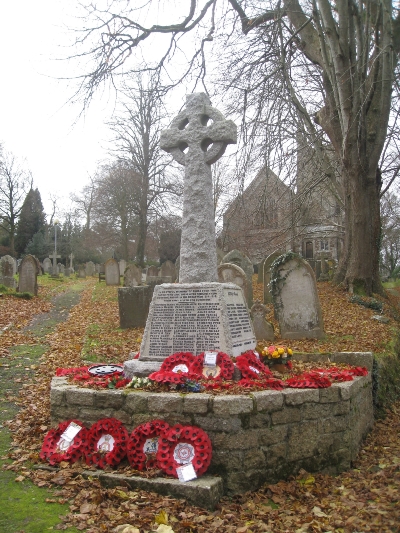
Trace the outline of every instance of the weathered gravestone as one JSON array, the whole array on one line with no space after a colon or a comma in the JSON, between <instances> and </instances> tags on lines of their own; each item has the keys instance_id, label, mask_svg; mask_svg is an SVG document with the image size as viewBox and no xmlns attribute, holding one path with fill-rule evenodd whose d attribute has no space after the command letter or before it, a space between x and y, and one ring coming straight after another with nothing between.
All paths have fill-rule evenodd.
<instances>
[{"instance_id":1,"label":"weathered gravestone","mask_svg":"<svg viewBox=\"0 0 400 533\"><path fill-rule=\"evenodd\" d=\"M78 277L83 279L86 278L86 270L85 265L79 265L78 272Z\"/></svg>"},{"instance_id":2,"label":"weathered gravestone","mask_svg":"<svg viewBox=\"0 0 400 533\"><path fill-rule=\"evenodd\" d=\"M139 327L144 327L148 316L149 308L152 295L152 288L149 286L131 286L118 289L118 300L119 308L120 326L122 329Z\"/></svg>"},{"instance_id":3,"label":"weathered gravestone","mask_svg":"<svg viewBox=\"0 0 400 533\"><path fill-rule=\"evenodd\" d=\"M155 279L153 278L157 278L159 274L159 269L157 266L153 265L152 265L147 268L146 277L146 282L151 280L152 281Z\"/></svg>"},{"instance_id":4,"label":"weathered gravestone","mask_svg":"<svg viewBox=\"0 0 400 533\"><path fill-rule=\"evenodd\" d=\"M250 308L253 303L253 299L252 280L254 272L254 268L252 263L250 259L246 255L242 254L239 250L232 250L223 257L222 263L227 263L234 264L240 267L245 273L247 278L248 284L248 293L247 300Z\"/></svg>"},{"instance_id":5,"label":"weathered gravestone","mask_svg":"<svg viewBox=\"0 0 400 533\"><path fill-rule=\"evenodd\" d=\"M197 354L207 350L223 351L234 356L255 347L256 342L252 325L242 291L234 284L218 282L217 260L213 203L211 165L223 155L227 144L236 142L236 125L231 121L226 121L220 112L211 107L209 99L204 93L188 95L186 107L173 121L169 130L161 132L161 148L171 153L176 161L185 167L179 284L163 284L155 287L138 360L126 361L123 372L128 375L144 375L160 367L162 361L173 352L188 351Z\"/></svg>"},{"instance_id":6,"label":"weathered gravestone","mask_svg":"<svg viewBox=\"0 0 400 533\"><path fill-rule=\"evenodd\" d=\"M19 282L17 290L19 292L28 292L32 294L37 295L38 288L37 283L38 268L36 259L31 255L26 255L22 260L19 269Z\"/></svg>"},{"instance_id":7,"label":"weathered gravestone","mask_svg":"<svg viewBox=\"0 0 400 533\"><path fill-rule=\"evenodd\" d=\"M272 296L270 291L271 271L271 266L274 261L283 254L278 251L271 253L264 261L263 264L263 292L264 304L268 304L272 303Z\"/></svg>"},{"instance_id":8,"label":"weathered gravestone","mask_svg":"<svg viewBox=\"0 0 400 533\"><path fill-rule=\"evenodd\" d=\"M130 264L125 268L123 282L124 287L131 287L140 286L142 283L142 270L135 264Z\"/></svg>"},{"instance_id":9,"label":"weathered gravestone","mask_svg":"<svg viewBox=\"0 0 400 533\"><path fill-rule=\"evenodd\" d=\"M61 263L58 264L59 273L63 275L64 275L65 271L65 266Z\"/></svg>"},{"instance_id":10,"label":"weathered gravestone","mask_svg":"<svg viewBox=\"0 0 400 533\"><path fill-rule=\"evenodd\" d=\"M87 262L85 268L87 277L88 276L93 276L95 273L95 265L92 261L88 261L90 262Z\"/></svg>"},{"instance_id":11,"label":"weathered gravestone","mask_svg":"<svg viewBox=\"0 0 400 533\"><path fill-rule=\"evenodd\" d=\"M286 339L314 338L319 339L325 337L323 326L322 315L317 290L315 276L313 271L309 264L298 255L290 252L275 260L271 268L271 289L275 313L279 323L281 338Z\"/></svg>"},{"instance_id":12,"label":"weathered gravestone","mask_svg":"<svg viewBox=\"0 0 400 533\"><path fill-rule=\"evenodd\" d=\"M52 268L52 264L50 258L45 258L43 261L43 271L46 273L51 273Z\"/></svg>"},{"instance_id":13,"label":"weathered gravestone","mask_svg":"<svg viewBox=\"0 0 400 533\"><path fill-rule=\"evenodd\" d=\"M106 261L104 265L105 271L105 277L106 285L120 285L120 280L119 267L118 263L115 259L111 258Z\"/></svg>"},{"instance_id":14,"label":"weathered gravestone","mask_svg":"<svg viewBox=\"0 0 400 533\"><path fill-rule=\"evenodd\" d=\"M272 324L266 320L266 314L267 310L266 306L262 304L258 299L251 308L250 313L253 321L253 325L256 338L259 341L274 341L274 329Z\"/></svg>"},{"instance_id":15,"label":"weathered gravestone","mask_svg":"<svg viewBox=\"0 0 400 533\"><path fill-rule=\"evenodd\" d=\"M64 276L66 277L70 277L71 271L69 267L65 267L64 272Z\"/></svg>"},{"instance_id":16,"label":"weathered gravestone","mask_svg":"<svg viewBox=\"0 0 400 533\"><path fill-rule=\"evenodd\" d=\"M15 271L15 260L11 255L6 255L0 258L0 283L7 287L14 289L15 287L15 281L14 277Z\"/></svg>"},{"instance_id":17,"label":"weathered gravestone","mask_svg":"<svg viewBox=\"0 0 400 533\"><path fill-rule=\"evenodd\" d=\"M249 299L248 282L245 272L238 266L234 264L226 263L221 263L218 267L218 278L220 283L233 283L239 286L242 290L248 306L251 307L249 303Z\"/></svg>"},{"instance_id":18,"label":"weathered gravestone","mask_svg":"<svg viewBox=\"0 0 400 533\"><path fill-rule=\"evenodd\" d=\"M123 276L125 272L127 265L127 264L126 260L122 259L119 262L119 268L120 276Z\"/></svg>"},{"instance_id":19,"label":"weathered gravestone","mask_svg":"<svg viewBox=\"0 0 400 533\"><path fill-rule=\"evenodd\" d=\"M168 260L161 264L159 275L161 278L167 282L174 283L176 280L176 271L174 263L171 262L173 261Z\"/></svg>"}]
</instances>

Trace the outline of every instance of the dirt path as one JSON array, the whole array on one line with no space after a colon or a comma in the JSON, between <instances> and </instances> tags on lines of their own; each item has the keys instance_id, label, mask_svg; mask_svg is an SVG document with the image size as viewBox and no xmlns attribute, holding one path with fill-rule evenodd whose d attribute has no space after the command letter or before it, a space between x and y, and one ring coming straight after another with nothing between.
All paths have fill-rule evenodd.
<instances>
[{"instance_id":1,"label":"dirt path","mask_svg":"<svg viewBox=\"0 0 400 533\"><path fill-rule=\"evenodd\" d=\"M53 331L59 323L67 319L69 310L79 302L82 290L86 287L83 283L66 287L66 291L59 294L51 300L52 306L49 312L38 314L24 330L36 344L16 345L9 349L10 356L1 360L0 373L0 489L0 532L5 533L41 533L54 527L60 522L58 517L68 511L68 505L48 502L54 498L53 492L39 488L29 481L7 469L9 463L8 456L9 451L12 447L12 436L7 428L7 421L14 418L19 409L18 402L18 396L26 379L38 366L40 357L50 348L45 342L45 336ZM72 533L78 531L74 528L68 528L68 532ZM20 479L21 483L16 483L15 479Z\"/></svg>"}]
</instances>

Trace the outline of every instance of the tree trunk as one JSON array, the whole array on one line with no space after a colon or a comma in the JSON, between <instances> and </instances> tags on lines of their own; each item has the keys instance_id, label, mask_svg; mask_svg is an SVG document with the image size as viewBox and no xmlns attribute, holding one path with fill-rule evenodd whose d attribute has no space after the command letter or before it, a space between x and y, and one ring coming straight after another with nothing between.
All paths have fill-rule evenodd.
<instances>
[{"instance_id":1,"label":"tree trunk","mask_svg":"<svg viewBox=\"0 0 400 533\"><path fill-rule=\"evenodd\" d=\"M147 233L147 216L140 216L139 221L138 243L137 246L136 260L139 266L143 268L145 266L144 262L145 248Z\"/></svg>"}]
</instances>

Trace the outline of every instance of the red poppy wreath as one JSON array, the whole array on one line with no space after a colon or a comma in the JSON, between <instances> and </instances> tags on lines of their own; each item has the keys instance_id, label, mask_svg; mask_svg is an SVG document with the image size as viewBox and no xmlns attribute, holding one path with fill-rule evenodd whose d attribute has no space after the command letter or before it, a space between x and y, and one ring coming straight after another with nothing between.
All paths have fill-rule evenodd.
<instances>
[{"instance_id":1,"label":"red poppy wreath","mask_svg":"<svg viewBox=\"0 0 400 533\"><path fill-rule=\"evenodd\" d=\"M190 365L194 361L195 357L192 353L188 352L178 352L171 355L164 360L160 368L160 371L167 372L181 372L188 373Z\"/></svg>"},{"instance_id":2,"label":"red poppy wreath","mask_svg":"<svg viewBox=\"0 0 400 533\"><path fill-rule=\"evenodd\" d=\"M241 372L243 378L261 380L259 379L269 378L273 375L269 368L260 361L253 352L246 352L236 358L236 365Z\"/></svg>"},{"instance_id":3,"label":"red poppy wreath","mask_svg":"<svg viewBox=\"0 0 400 533\"><path fill-rule=\"evenodd\" d=\"M51 429L47 434L44 440L40 454L40 458L47 461L52 465L58 464L62 461L66 461L72 463L76 462L81 456L83 452L83 448L88 431L80 421L74 419L60 423L56 429Z\"/></svg>"},{"instance_id":4,"label":"red poppy wreath","mask_svg":"<svg viewBox=\"0 0 400 533\"><path fill-rule=\"evenodd\" d=\"M201 352L194 360L190 367L189 372L194 373L198 375L202 375L207 378L231 380L233 376L234 370L234 365L230 357L226 353L222 352L218 352L216 358L216 367L207 367L204 363L205 356L206 352Z\"/></svg>"},{"instance_id":5,"label":"red poppy wreath","mask_svg":"<svg viewBox=\"0 0 400 533\"><path fill-rule=\"evenodd\" d=\"M193 426L184 426L177 424L170 428L160 436L157 454L158 463L164 472L178 478L177 468L181 467L191 463L195 471L198 476L206 472L211 462L212 450L211 442L207 434L200 428Z\"/></svg>"},{"instance_id":6,"label":"red poppy wreath","mask_svg":"<svg viewBox=\"0 0 400 533\"><path fill-rule=\"evenodd\" d=\"M86 465L95 465L102 469L108 466L117 466L126 454L128 438L129 438L128 432L121 422L114 418L104 418L93 424L88 433L84 450Z\"/></svg>"},{"instance_id":7,"label":"red poppy wreath","mask_svg":"<svg viewBox=\"0 0 400 533\"><path fill-rule=\"evenodd\" d=\"M131 434L127 444L127 457L130 464L135 469L139 470L155 468L157 464L156 454L158 450L160 434L169 429L169 424L162 420L153 420L153 421L142 424L135 428Z\"/></svg>"}]
</instances>

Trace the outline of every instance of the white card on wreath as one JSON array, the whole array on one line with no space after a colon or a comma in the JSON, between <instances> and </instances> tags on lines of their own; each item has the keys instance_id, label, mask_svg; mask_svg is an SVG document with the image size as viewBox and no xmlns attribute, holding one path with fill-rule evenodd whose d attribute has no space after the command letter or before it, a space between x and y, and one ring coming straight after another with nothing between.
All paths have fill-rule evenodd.
<instances>
[{"instance_id":1,"label":"white card on wreath","mask_svg":"<svg viewBox=\"0 0 400 533\"><path fill-rule=\"evenodd\" d=\"M82 428L82 427L75 423L76 422L71 422L61 436L64 440L68 441L72 441Z\"/></svg>"},{"instance_id":2,"label":"white card on wreath","mask_svg":"<svg viewBox=\"0 0 400 533\"><path fill-rule=\"evenodd\" d=\"M191 462L180 467L176 468L177 476L178 474L178 479L182 482L184 482L192 480L197 478L197 476L193 466Z\"/></svg>"},{"instance_id":3,"label":"white card on wreath","mask_svg":"<svg viewBox=\"0 0 400 533\"><path fill-rule=\"evenodd\" d=\"M206 351L204 357L204 365L207 366L216 366L216 364L218 352L216 352Z\"/></svg>"}]
</instances>

